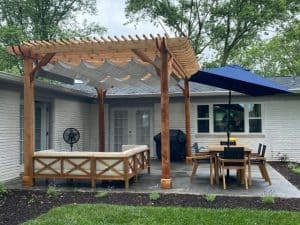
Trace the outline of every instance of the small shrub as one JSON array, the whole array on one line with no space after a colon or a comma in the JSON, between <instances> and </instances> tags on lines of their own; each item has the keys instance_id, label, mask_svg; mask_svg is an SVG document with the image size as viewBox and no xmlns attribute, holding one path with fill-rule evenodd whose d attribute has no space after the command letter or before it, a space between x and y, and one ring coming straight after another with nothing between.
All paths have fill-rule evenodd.
<instances>
[{"instance_id":1,"label":"small shrub","mask_svg":"<svg viewBox=\"0 0 300 225\"><path fill-rule=\"evenodd\" d=\"M288 168L291 170L295 168L296 167L298 166L294 163L292 162L291 162L289 163L288 164Z\"/></svg>"},{"instance_id":2,"label":"small shrub","mask_svg":"<svg viewBox=\"0 0 300 225\"><path fill-rule=\"evenodd\" d=\"M275 197L271 195L266 195L262 197L262 202L266 204L274 204L275 202Z\"/></svg>"},{"instance_id":3,"label":"small shrub","mask_svg":"<svg viewBox=\"0 0 300 225\"><path fill-rule=\"evenodd\" d=\"M94 195L96 196L94 197L101 198L107 197L109 192L107 191L100 191L96 193L98 194Z\"/></svg>"},{"instance_id":4,"label":"small shrub","mask_svg":"<svg viewBox=\"0 0 300 225\"><path fill-rule=\"evenodd\" d=\"M215 201L216 197L216 195L214 194L205 194L204 197L207 202L211 202Z\"/></svg>"},{"instance_id":5,"label":"small shrub","mask_svg":"<svg viewBox=\"0 0 300 225\"><path fill-rule=\"evenodd\" d=\"M47 190L47 195L50 196L55 196L59 195L59 191L57 190L55 186L49 186Z\"/></svg>"},{"instance_id":6,"label":"small shrub","mask_svg":"<svg viewBox=\"0 0 300 225\"><path fill-rule=\"evenodd\" d=\"M293 168L292 171L293 172L296 174L300 175L300 166L297 166Z\"/></svg>"},{"instance_id":7,"label":"small shrub","mask_svg":"<svg viewBox=\"0 0 300 225\"><path fill-rule=\"evenodd\" d=\"M155 201L159 199L160 199L160 194L156 192L153 192L149 194L149 198L151 201Z\"/></svg>"},{"instance_id":8,"label":"small shrub","mask_svg":"<svg viewBox=\"0 0 300 225\"><path fill-rule=\"evenodd\" d=\"M4 184L0 183L0 199L4 198L8 193L8 191Z\"/></svg>"},{"instance_id":9,"label":"small shrub","mask_svg":"<svg viewBox=\"0 0 300 225\"><path fill-rule=\"evenodd\" d=\"M28 201L28 205L29 205L33 204L36 200L34 197L31 197Z\"/></svg>"}]
</instances>

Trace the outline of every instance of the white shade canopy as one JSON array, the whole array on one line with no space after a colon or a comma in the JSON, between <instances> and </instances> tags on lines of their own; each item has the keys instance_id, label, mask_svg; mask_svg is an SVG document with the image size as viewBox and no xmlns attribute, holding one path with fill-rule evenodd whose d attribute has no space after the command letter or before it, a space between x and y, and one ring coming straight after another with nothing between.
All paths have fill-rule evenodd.
<instances>
[{"instance_id":1,"label":"white shade canopy","mask_svg":"<svg viewBox=\"0 0 300 225\"><path fill-rule=\"evenodd\" d=\"M48 64L41 68L41 74L45 72L69 78L74 79L80 80L86 84L94 87L107 90L114 87L121 88L137 87L142 88L157 87L160 83L160 77L158 76L154 66L149 64L140 62L141 61L134 59L130 59L127 63L120 65L116 64L109 60L105 60L102 64L97 66L86 61L81 61L79 65L73 65L60 61L54 64ZM170 75L170 85L177 84L178 80L172 78L177 76ZM159 57L154 58L154 63L159 66L160 62Z\"/></svg>"}]
</instances>

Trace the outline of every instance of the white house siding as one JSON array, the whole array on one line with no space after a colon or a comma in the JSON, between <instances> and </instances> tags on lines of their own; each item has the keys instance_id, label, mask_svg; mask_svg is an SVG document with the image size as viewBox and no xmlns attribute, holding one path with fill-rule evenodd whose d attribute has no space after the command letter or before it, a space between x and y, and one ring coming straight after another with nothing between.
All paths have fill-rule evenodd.
<instances>
[{"instance_id":1,"label":"white house siding","mask_svg":"<svg viewBox=\"0 0 300 225\"><path fill-rule=\"evenodd\" d=\"M244 145L246 145L255 150L257 149L259 143L267 144L266 156L268 160L278 160L279 154L286 154L289 160L300 161L300 99L295 97L264 97L256 98L245 96L233 96L233 103L258 103L262 104L262 114L263 130L262 134L240 134L234 133L231 135L237 137L238 143ZM226 140L226 133L220 134L197 134L197 105L204 104L226 104L228 100L227 96L211 97L191 98L191 121L192 143L197 142L204 146L211 144L218 144L222 140ZM185 132L184 100L182 98L182 101L170 102L170 129L180 129ZM154 106L154 134L160 133L160 104L156 103Z\"/></svg>"},{"instance_id":2,"label":"white house siding","mask_svg":"<svg viewBox=\"0 0 300 225\"><path fill-rule=\"evenodd\" d=\"M85 151L89 151L90 145L90 136L89 132L90 128L90 104L74 100L57 99L58 98L54 100L54 108L52 117L54 125L53 126L53 135L52 133L53 141L53 148L57 150L63 150L67 151L70 150L70 145L66 143L63 139L63 133L66 128L72 127L78 129L80 133L80 139L78 143L74 144L73 150Z\"/></svg>"},{"instance_id":3,"label":"white house siding","mask_svg":"<svg viewBox=\"0 0 300 225\"><path fill-rule=\"evenodd\" d=\"M266 141L270 147L270 153L268 156L269 158L276 159L281 155L286 155L288 158L288 160L296 161L300 162L300 100L292 100L287 99L280 101L270 101L265 103L265 127Z\"/></svg>"},{"instance_id":4,"label":"white house siding","mask_svg":"<svg viewBox=\"0 0 300 225\"><path fill-rule=\"evenodd\" d=\"M11 91L0 90L0 181L8 180L19 176L20 169L19 160L19 154L20 149L19 138L19 129L20 123L19 119L20 101L20 93Z\"/></svg>"},{"instance_id":5,"label":"white house siding","mask_svg":"<svg viewBox=\"0 0 300 225\"><path fill-rule=\"evenodd\" d=\"M99 147L98 149L99 143L99 133L98 114L98 104L90 104L90 108L89 125L89 141L90 145L89 150L92 151L99 151ZM110 105L106 104L104 106L104 110L105 130L105 151L110 151L109 144L109 106Z\"/></svg>"}]
</instances>

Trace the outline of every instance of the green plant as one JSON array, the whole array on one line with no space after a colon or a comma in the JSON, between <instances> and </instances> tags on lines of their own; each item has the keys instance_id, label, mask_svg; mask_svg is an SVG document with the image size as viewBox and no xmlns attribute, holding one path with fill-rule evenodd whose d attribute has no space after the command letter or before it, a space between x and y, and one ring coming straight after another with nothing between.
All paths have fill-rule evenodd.
<instances>
[{"instance_id":1,"label":"green plant","mask_svg":"<svg viewBox=\"0 0 300 225\"><path fill-rule=\"evenodd\" d=\"M288 167L291 171L292 170L296 167L297 167L297 164L292 162L290 162L289 164L288 162Z\"/></svg>"},{"instance_id":2,"label":"green plant","mask_svg":"<svg viewBox=\"0 0 300 225\"><path fill-rule=\"evenodd\" d=\"M300 166L296 163L290 162L289 164L288 162L288 167L292 172L296 174L300 174Z\"/></svg>"},{"instance_id":3,"label":"green plant","mask_svg":"<svg viewBox=\"0 0 300 225\"><path fill-rule=\"evenodd\" d=\"M107 197L109 192L107 191L100 191L96 193L98 194L94 195L96 196L94 197L101 198Z\"/></svg>"},{"instance_id":4,"label":"green plant","mask_svg":"<svg viewBox=\"0 0 300 225\"><path fill-rule=\"evenodd\" d=\"M161 196L160 195L158 192L153 192L149 194L149 198L151 201L155 201L159 199L160 199Z\"/></svg>"},{"instance_id":5,"label":"green plant","mask_svg":"<svg viewBox=\"0 0 300 225\"><path fill-rule=\"evenodd\" d=\"M275 202L275 197L269 194L267 195L266 195L262 197L262 202L266 204L274 204Z\"/></svg>"},{"instance_id":6,"label":"green plant","mask_svg":"<svg viewBox=\"0 0 300 225\"><path fill-rule=\"evenodd\" d=\"M293 168L292 171L293 172L296 174L300 174L300 166L297 166Z\"/></svg>"},{"instance_id":7,"label":"green plant","mask_svg":"<svg viewBox=\"0 0 300 225\"><path fill-rule=\"evenodd\" d=\"M211 202L215 201L216 197L216 195L214 194L208 193L210 194L205 194L204 197L207 202Z\"/></svg>"},{"instance_id":8,"label":"green plant","mask_svg":"<svg viewBox=\"0 0 300 225\"><path fill-rule=\"evenodd\" d=\"M49 186L47 190L47 195L50 196L55 196L59 195L59 191L57 190L55 186Z\"/></svg>"},{"instance_id":9,"label":"green plant","mask_svg":"<svg viewBox=\"0 0 300 225\"><path fill-rule=\"evenodd\" d=\"M0 183L0 199L4 198L8 193L8 191L4 184Z\"/></svg>"}]
</instances>

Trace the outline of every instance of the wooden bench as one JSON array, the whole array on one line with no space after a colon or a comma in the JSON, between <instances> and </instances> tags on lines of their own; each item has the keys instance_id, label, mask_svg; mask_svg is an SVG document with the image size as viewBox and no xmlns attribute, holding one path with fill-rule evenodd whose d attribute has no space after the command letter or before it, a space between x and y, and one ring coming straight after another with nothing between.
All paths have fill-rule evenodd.
<instances>
[{"instance_id":1,"label":"wooden bench","mask_svg":"<svg viewBox=\"0 0 300 225\"><path fill-rule=\"evenodd\" d=\"M36 179L40 178L71 179L87 179L91 180L91 185L94 189L97 180L120 180L124 181L126 190L129 186L129 180L134 177L137 178L138 174L145 169L150 173L150 151L147 145L126 146L125 145L121 148L125 151L119 152L66 152L50 150L35 152L33 158L33 178Z\"/></svg>"}]
</instances>

